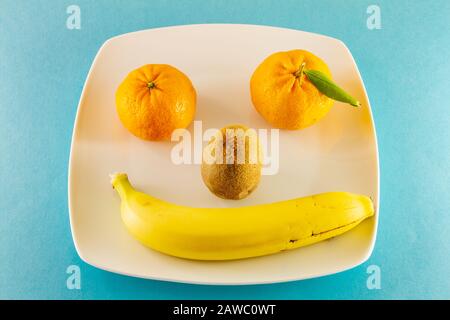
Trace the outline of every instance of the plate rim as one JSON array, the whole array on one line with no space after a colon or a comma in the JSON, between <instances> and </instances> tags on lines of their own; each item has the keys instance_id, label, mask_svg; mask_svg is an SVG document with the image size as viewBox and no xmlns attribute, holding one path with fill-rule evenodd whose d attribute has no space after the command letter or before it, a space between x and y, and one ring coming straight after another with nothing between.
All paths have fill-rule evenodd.
<instances>
[{"instance_id":1,"label":"plate rim","mask_svg":"<svg viewBox=\"0 0 450 320\"><path fill-rule=\"evenodd\" d=\"M322 277L329 276L356 268L366 262L372 255L378 235L380 196L380 168L378 140L376 127L371 105L367 90L358 67L354 58L346 44L340 39L325 35L296 29L267 25L261 25L240 23L236 24L232 23L205 23L201 24L189 24L165 26L161 27L138 30L114 36L105 40L98 50L92 62L83 85L78 104L72 131L68 165L68 204L70 228L73 242L77 253L82 261L98 269L122 275L143 279L179 283L203 285L237 286L244 285L261 285L305 280ZM80 112L80 108L85 99L87 85L91 79L93 70L97 63L99 58L107 46L112 42L118 39L132 35L145 32L166 29L172 29L190 27L209 27L207 26L226 27L250 27L294 31L332 40L338 43L343 47L350 58L362 86L364 95L368 102L367 106L370 117L371 126L373 133L376 157L376 168L377 198L374 204L375 211L373 236L371 240L370 245L363 258L358 262L352 265L341 268L332 272L323 272L303 277L294 276L283 279L252 281L215 281L189 280L177 278L160 276L153 276L131 273L95 263L89 260L82 252L77 237L74 226L74 212L72 196L74 142L79 130Z\"/></svg>"}]
</instances>

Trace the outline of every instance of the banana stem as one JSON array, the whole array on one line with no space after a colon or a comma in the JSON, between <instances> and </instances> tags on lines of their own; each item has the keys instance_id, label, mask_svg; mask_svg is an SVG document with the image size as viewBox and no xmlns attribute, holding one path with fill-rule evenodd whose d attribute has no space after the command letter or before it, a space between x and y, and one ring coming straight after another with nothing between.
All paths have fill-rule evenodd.
<instances>
[{"instance_id":1,"label":"banana stem","mask_svg":"<svg viewBox=\"0 0 450 320\"><path fill-rule=\"evenodd\" d=\"M128 178L127 174L123 173L114 173L110 175L112 187L118 192L121 199L124 199L128 190L132 189L132 187L128 179Z\"/></svg>"}]
</instances>

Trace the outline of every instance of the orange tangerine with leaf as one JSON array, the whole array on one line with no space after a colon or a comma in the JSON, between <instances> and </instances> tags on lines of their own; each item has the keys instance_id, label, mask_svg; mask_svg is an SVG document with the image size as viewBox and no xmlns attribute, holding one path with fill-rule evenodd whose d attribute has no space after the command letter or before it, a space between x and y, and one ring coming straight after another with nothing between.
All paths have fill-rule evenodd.
<instances>
[{"instance_id":1,"label":"orange tangerine with leaf","mask_svg":"<svg viewBox=\"0 0 450 320\"><path fill-rule=\"evenodd\" d=\"M294 130L305 128L314 124L325 116L332 107L334 100L350 103L355 106L359 106L359 102L340 88L333 82L331 73L326 63L320 58L305 50L293 50L284 52L278 52L269 56L257 67L252 76L250 82L251 99L254 106L264 119L277 128Z\"/></svg>"}]
</instances>

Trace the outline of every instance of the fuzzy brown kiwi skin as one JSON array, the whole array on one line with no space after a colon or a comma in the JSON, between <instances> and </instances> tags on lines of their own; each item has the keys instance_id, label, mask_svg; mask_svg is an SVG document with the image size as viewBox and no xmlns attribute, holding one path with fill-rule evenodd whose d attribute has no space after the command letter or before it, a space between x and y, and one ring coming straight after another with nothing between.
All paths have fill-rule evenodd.
<instances>
[{"instance_id":1,"label":"fuzzy brown kiwi skin","mask_svg":"<svg viewBox=\"0 0 450 320\"><path fill-rule=\"evenodd\" d=\"M224 199L239 200L245 198L253 192L259 184L261 173L261 159L259 159L258 163L254 164L248 162L241 164L234 163L232 164L208 164L203 162L201 166L201 173L203 181L210 191L217 196ZM233 125L222 128L222 133L224 133L226 129L247 129L247 127L240 125ZM214 138L208 143L215 143ZM248 153L246 157L248 160Z\"/></svg>"},{"instance_id":2,"label":"fuzzy brown kiwi skin","mask_svg":"<svg viewBox=\"0 0 450 320\"><path fill-rule=\"evenodd\" d=\"M220 198L236 200L243 199L253 192L259 184L261 172L261 166L258 164L202 164L201 169L202 179L210 191Z\"/></svg>"}]
</instances>

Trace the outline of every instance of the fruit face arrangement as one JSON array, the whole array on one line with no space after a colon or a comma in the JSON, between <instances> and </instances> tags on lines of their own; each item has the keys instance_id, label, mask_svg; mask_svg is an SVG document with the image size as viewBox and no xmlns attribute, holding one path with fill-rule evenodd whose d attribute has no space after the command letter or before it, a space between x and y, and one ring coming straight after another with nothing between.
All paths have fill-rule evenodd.
<instances>
[{"instance_id":1,"label":"fruit face arrangement","mask_svg":"<svg viewBox=\"0 0 450 320\"><path fill-rule=\"evenodd\" d=\"M267 255L312 244L341 234L353 228L365 219L374 215L373 203L369 197L345 192L330 192L263 205L234 208L194 208L172 204L135 190L124 173L111 174L111 183L121 198L121 214L124 225L135 238L148 247L163 253L182 258L198 260L229 260ZM302 50L273 53L258 66L250 80L250 92L255 109L268 122L277 128L293 130L307 128L326 116L335 99L357 107L361 104L331 80L331 72L321 59L309 52ZM169 65L145 65L129 74L118 88L116 94L116 103L118 115L125 128L138 137L147 140L169 140L173 130L187 127L195 116L196 92L189 78L179 70ZM249 196L258 186L261 174L262 154L258 139L245 125L233 125L222 128L209 142L204 151L201 175L206 187L215 195L225 199L239 200ZM227 158L231 153L233 157L230 162ZM239 141L244 148L239 149Z\"/></svg>"}]
</instances>

